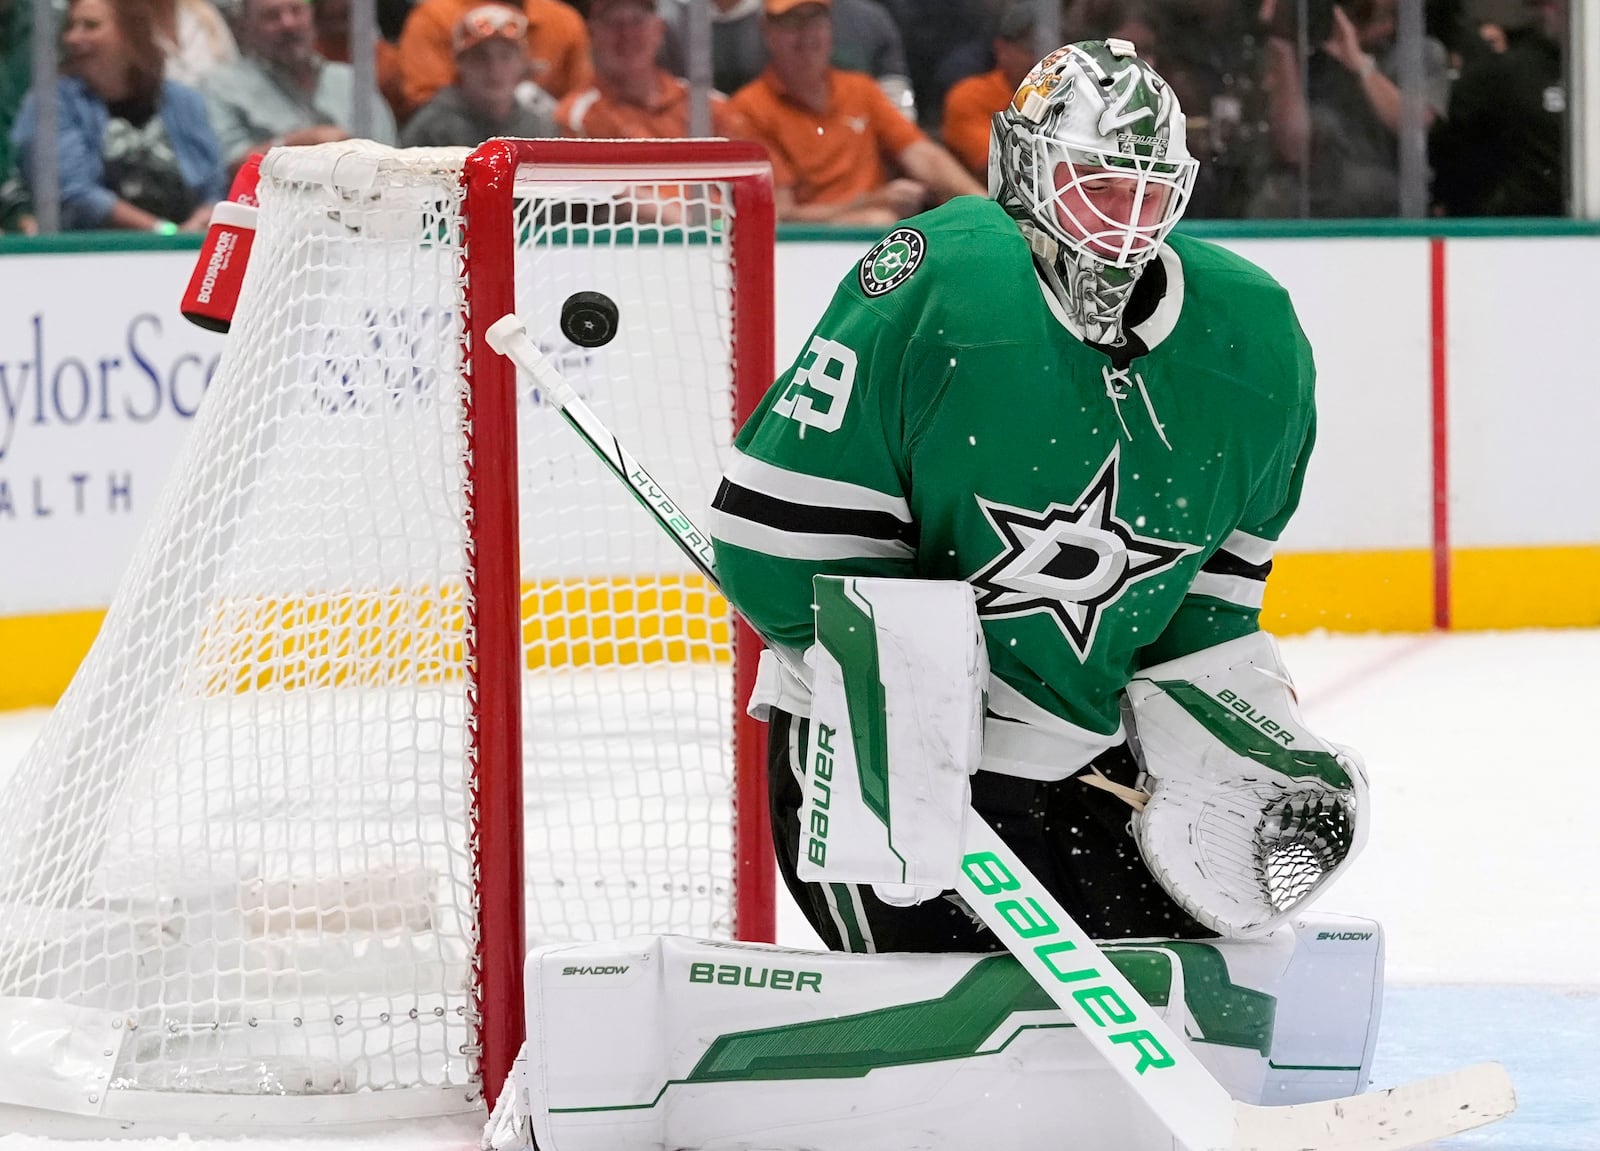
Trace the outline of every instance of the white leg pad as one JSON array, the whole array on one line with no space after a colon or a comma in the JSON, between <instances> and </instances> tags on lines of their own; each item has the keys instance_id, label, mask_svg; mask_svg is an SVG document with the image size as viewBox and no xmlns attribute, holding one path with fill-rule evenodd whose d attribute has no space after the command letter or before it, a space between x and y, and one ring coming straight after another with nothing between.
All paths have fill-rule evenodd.
<instances>
[{"instance_id":1,"label":"white leg pad","mask_svg":"<svg viewBox=\"0 0 1600 1151\"><path fill-rule=\"evenodd\" d=\"M818 953L666 936L536 949L527 960L528 1045L516 1073L541 1151L965 1151L978 1145L996 1151L1061 1145L1069 1132L1073 1151L1173 1151L1172 1139L1008 956ZM1308 915L1258 941L1118 943L1107 952L1235 1096L1250 1102L1285 1103L1355 1093L1367 1078L1381 990L1382 933L1371 921Z\"/></svg>"}]
</instances>

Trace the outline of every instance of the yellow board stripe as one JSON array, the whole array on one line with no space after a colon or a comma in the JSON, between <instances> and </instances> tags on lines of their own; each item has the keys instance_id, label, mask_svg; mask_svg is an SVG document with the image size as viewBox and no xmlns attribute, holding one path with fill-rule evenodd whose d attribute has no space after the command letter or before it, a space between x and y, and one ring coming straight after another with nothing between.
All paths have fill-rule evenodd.
<instances>
[{"instance_id":1,"label":"yellow board stripe","mask_svg":"<svg viewBox=\"0 0 1600 1151\"><path fill-rule=\"evenodd\" d=\"M727 661L732 637L727 602L699 573L586 581L546 581L536 587L524 587L522 611L524 647L529 668L674 662Z\"/></svg>"},{"instance_id":2,"label":"yellow board stripe","mask_svg":"<svg viewBox=\"0 0 1600 1151\"><path fill-rule=\"evenodd\" d=\"M1283 636L1321 629L1331 631L1428 631L1432 626L1432 581L1431 552L1425 549L1391 551L1283 554L1275 556L1259 621L1264 629Z\"/></svg>"},{"instance_id":3,"label":"yellow board stripe","mask_svg":"<svg viewBox=\"0 0 1600 1151\"><path fill-rule=\"evenodd\" d=\"M1338 632L1416 632L1432 630L1432 554L1427 548L1390 551L1288 554L1275 557L1261 616L1262 627L1281 635L1320 629ZM1453 631L1542 627L1600 627L1600 544L1515 548L1459 548L1452 551L1450 565L1451 613Z\"/></svg>"},{"instance_id":4,"label":"yellow board stripe","mask_svg":"<svg viewBox=\"0 0 1600 1151\"><path fill-rule=\"evenodd\" d=\"M333 686L414 685L460 679L464 662L465 605L462 585L233 601L221 608L201 642L198 662L201 691L207 696L265 689L293 690ZM698 573L653 576L551 580L527 584L522 589L521 617L526 664L530 669L648 663L726 660L730 633L727 602Z\"/></svg>"},{"instance_id":5,"label":"yellow board stripe","mask_svg":"<svg viewBox=\"0 0 1600 1151\"><path fill-rule=\"evenodd\" d=\"M194 689L209 696L269 689L420 684L459 679L464 660L464 596L459 586L233 600L219 607L201 639L191 682ZM697 573L651 576L548 580L523 585L521 611L526 664L530 669L728 660L731 634L726 601ZM0 618L0 710L54 704L94 640L106 612L94 611Z\"/></svg>"},{"instance_id":6,"label":"yellow board stripe","mask_svg":"<svg viewBox=\"0 0 1600 1151\"><path fill-rule=\"evenodd\" d=\"M231 604L202 640L203 690L215 693L324 685L420 682L460 675L462 606L459 588L255 600ZM698 574L542 581L524 587L522 611L524 643L530 669L724 659L730 638L727 605ZM1264 628L1283 636L1318 629L1337 632L1429 631L1432 618L1432 566L1426 548L1367 552L1293 553L1276 557L1261 617ZM1452 555L1452 610L1457 630L1600 626L1600 546L1457 549ZM96 610L0 618L0 710L53 705L98 632L105 612Z\"/></svg>"},{"instance_id":7,"label":"yellow board stripe","mask_svg":"<svg viewBox=\"0 0 1600 1151\"><path fill-rule=\"evenodd\" d=\"M232 600L220 605L200 641L192 687L208 697L267 689L293 690L334 686L373 686L438 682L459 677L463 656L462 634L465 616L462 591L424 588L368 592L336 591L320 595Z\"/></svg>"},{"instance_id":8,"label":"yellow board stripe","mask_svg":"<svg viewBox=\"0 0 1600 1151\"><path fill-rule=\"evenodd\" d=\"M52 706L61 695L97 635L106 613L103 609L0 618L0 710Z\"/></svg>"},{"instance_id":9,"label":"yellow board stripe","mask_svg":"<svg viewBox=\"0 0 1600 1151\"><path fill-rule=\"evenodd\" d=\"M1451 623L1455 630L1502 629L1536 627L1600 627L1600 546L1577 545L1564 547L1455 549L1451 554Z\"/></svg>"}]
</instances>

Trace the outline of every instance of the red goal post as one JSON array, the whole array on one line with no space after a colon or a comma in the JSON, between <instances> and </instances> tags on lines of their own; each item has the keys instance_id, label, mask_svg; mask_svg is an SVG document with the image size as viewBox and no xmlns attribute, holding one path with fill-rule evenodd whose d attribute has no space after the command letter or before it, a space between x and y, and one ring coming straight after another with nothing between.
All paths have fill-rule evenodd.
<instances>
[{"instance_id":1,"label":"red goal post","mask_svg":"<svg viewBox=\"0 0 1600 1151\"><path fill-rule=\"evenodd\" d=\"M737 233L732 280L733 405L739 425L751 414L775 375L774 258L775 217L770 162L763 147L753 142L699 139L606 141L495 140L482 145L467 159L463 177L466 193L464 252L468 347L488 354L469 355L471 390L476 399L473 452L490 472L516 477L514 425L516 370L510 359L488 352L486 327L515 308L514 271L501 256L516 247L514 197L518 179L554 182L625 178L641 184L698 180L726 183ZM516 541L516 487L502 484L478 493L478 512L471 533L478 564L478 697L486 721L478 728L473 758L482 811L521 811L521 774L495 766L513 760L520 745L519 712L513 704L521 672L519 565L515 553L493 541ZM761 644L747 624L737 620L734 662L735 746L739 764L734 802L736 855L734 879L736 938L772 942L775 938L775 876L766 793L764 728L745 714ZM497 1004L522 1004L522 948L507 945L524 938L520 875L507 874L485 884L479 955L482 997L479 1008L485 1090L493 1100L525 1035L523 1012L495 1009ZM474 843L475 864L486 878L523 858L520 822L486 821L480 816ZM640 443L633 450L648 462L650 445Z\"/></svg>"}]
</instances>

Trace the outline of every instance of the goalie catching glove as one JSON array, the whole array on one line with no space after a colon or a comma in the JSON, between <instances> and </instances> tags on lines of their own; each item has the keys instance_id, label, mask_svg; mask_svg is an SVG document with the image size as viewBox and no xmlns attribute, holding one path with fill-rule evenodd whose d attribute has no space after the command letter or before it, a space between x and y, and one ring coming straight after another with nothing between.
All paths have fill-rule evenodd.
<instances>
[{"instance_id":1,"label":"goalie catching glove","mask_svg":"<svg viewBox=\"0 0 1600 1151\"><path fill-rule=\"evenodd\" d=\"M1304 728L1293 689L1272 637L1259 632L1142 670L1127 688L1148 799L1133 817L1133 833L1146 864L1175 901L1201 924L1227 937L1253 936L1268 931L1314 899L1351 863L1364 843L1368 818L1368 790L1364 766L1355 752L1330 744Z\"/></svg>"}]
</instances>

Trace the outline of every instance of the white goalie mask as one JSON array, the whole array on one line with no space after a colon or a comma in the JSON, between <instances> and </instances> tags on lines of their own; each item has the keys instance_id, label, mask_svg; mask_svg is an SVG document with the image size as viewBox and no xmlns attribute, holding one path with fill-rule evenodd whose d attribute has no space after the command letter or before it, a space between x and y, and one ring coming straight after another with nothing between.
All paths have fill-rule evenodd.
<instances>
[{"instance_id":1,"label":"white goalie mask","mask_svg":"<svg viewBox=\"0 0 1600 1151\"><path fill-rule=\"evenodd\" d=\"M1023 227L1033 248L1055 272L1057 294L1091 341L1120 343L1120 316L1140 267L1152 258L1187 206L1198 166L1187 150L1184 118L1171 87L1122 39L1069 44L1041 60L1021 83L1010 105L993 116L988 191Z\"/></svg>"}]
</instances>

